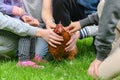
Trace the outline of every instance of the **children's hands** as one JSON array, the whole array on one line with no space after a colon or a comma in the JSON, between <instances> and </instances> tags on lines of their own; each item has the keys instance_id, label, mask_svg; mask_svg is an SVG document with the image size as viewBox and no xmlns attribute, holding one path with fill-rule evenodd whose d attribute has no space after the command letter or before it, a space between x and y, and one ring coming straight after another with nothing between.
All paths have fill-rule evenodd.
<instances>
[{"instance_id":1,"label":"children's hands","mask_svg":"<svg viewBox=\"0 0 120 80\"><path fill-rule=\"evenodd\" d=\"M57 47L56 44L61 44L61 41L63 41L63 37L58 35L54 32L53 31L52 29L38 29L36 32L36 36L41 37L46 41L48 42L48 44L54 47Z\"/></svg>"},{"instance_id":2,"label":"children's hands","mask_svg":"<svg viewBox=\"0 0 120 80\"><path fill-rule=\"evenodd\" d=\"M71 38L67 43L66 45L68 46L64 49L67 51L70 51L74 49L74 45L75 46L78 39L79 39L80 35L79 31L76 32L71 34Z\"/></svg>"},{"instance_id":3,"label":"children's hands","mask_svg":"<svg viewBox=\"0 0 120 80\"><path fill-rule=\"evenodd\" d=\"M30 24L32 26L39 26L40 24L38 20L31 17L27 15L23 15L21 18L24 22Z\"/></svg>"},{"instance_id":4,"label":"children's hands","mask_svg":"<svg viewBox=\"0 0 120 80\"><path fill-rule=\"evenodd\" d=\"M102 61L95 59L90 65L90 66L88 70L88 74L93 77L98 77L98 69L100 65L102 62Z\"/></svg>"},{"instance_id":5,"label":"children's hands","mask_svg":"<svg viewBox=\"0 0 120 80\"><path fill-rule=\"evenodd\" d=\"M66 30L70 32L68 33L73 33L81 29L81 26L79 21L75 21L77 22L71 22L71 23L67 28Z\"/></svg>"},{"instance_id":6,"label":"children's hands","mask_svg":"<svg viewBox=\"0 0 120 80\"><path fill-rule=\"evenodd\" d=\"M12 14L18 16L22 16L24 14L24 10L22 8L15 6L13 6Z\"/></svg>"}]
</instances>

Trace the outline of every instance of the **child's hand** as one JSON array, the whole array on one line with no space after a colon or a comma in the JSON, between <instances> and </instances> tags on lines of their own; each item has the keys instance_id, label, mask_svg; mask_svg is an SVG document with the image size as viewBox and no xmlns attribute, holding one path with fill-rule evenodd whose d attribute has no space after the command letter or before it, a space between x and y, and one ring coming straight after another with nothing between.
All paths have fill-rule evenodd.
<instances>
[{"instance_id":1,"label":"child's hand","mask_svg":"<svg viewBox=\"0 0 120 80\"><path fill-rule=\"evenodd\" d=\"M53 29L57 26L56 25L53 21L52 19L47 19L45 23L46 23L46 28L49 29Z\"/></svg>"},{"instance_id":2,"label":"child's hand","mask_svg":"<svg viewBox=\"0 0 120 80\"><path fill-rule=\"evenodd\" d=\"M39 21L37 19L33 18L33 21L30 23L29 24L33 26L37 26L36 27L40 25Z\"/></svg>"},{"instance_id":3,"label":"child's hand","mask_svg":"<svg viewBox=\"0 0 120 80\"><path fill-rule=\"evenodd\" d=\"M15 6L14 5L12 12L12 14L18 16L22 16L24 14L24 10L22 8Z\"/></svg>"},{"instance_id":4,"label":"child's hand","mask_svg":"<svg viewBox=\"0 0 120 80\"><path fill-rule=\"evenodd\" d=\"M30 24L32 26L36 26L36 27L40 25L38 20L31 17L27 15L25 15L20 18L26 23Z\"/></svg>"},{"instance_id":5,"label":"child's hand","mask_svg":"<svg viewBox=\"0 0 120 80\"><path fill-rule=\"evenodd\" d=\"M77 22L71 22L71 24L65 29L68 31L70 32L68 33L73 33L81 29L81 26L79 21L75 21Z\"/></svg>"}]
</instances>

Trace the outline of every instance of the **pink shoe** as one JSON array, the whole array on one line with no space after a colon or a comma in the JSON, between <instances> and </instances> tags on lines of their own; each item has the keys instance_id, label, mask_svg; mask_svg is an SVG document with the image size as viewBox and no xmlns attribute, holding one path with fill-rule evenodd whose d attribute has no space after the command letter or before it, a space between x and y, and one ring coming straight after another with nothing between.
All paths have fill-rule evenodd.
<instances>
[{"instance_id":1,"label":"pink shoe","mask_svg":"<svg viewBox=\"0 0 120 80\"><path fill-rule=\"evenodd\" d=\"M35 58L34 56L33 61L37 62L38 63L43 62L47 62L47 61L42 59L38 54L35 54Z\"/></svg>"},{"instance_id":2,"label":"pink shoe","mask_svg":"<svg viewBox=\"0 0 120 80\"><path fill-rule=\"evenodd\" d=\"M22 61L24 62L18 61L17 66L26 67L39 68L43 68L43 66L40 66L35 63L36 62L28 61Z\"/></svg>"},{"instance_id":3,"label":"pink shoe","mask_svg":"<svg viewBox=\"0 0 120 80\"><path fill-rule=\"evenodd\" d=\"M37 54L35 54L34 60L38 62L41 62L42 60L42 58Z\"/></svg>"}]
</instances>

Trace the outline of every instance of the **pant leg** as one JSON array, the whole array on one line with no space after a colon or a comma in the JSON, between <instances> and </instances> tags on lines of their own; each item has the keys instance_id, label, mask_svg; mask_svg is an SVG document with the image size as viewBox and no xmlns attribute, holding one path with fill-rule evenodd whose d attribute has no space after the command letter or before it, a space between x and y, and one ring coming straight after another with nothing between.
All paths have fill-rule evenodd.
<instances>
[{"instance_id":1,"label":"pant leg","mask_svg":"<svg viewBox=\"0 0 120 80\"><path fill-rule=\"evenodd\" d=\"M30 47L31 41L31 37L27 36L26 37L22 37L19 39L18 48L18 58L21 62L22 61L30 60Z\"/></svg>"},{"instance_id":2,"label":"pant leg","mask_svg":"<svg viewBox=\"0 0 120 80\"><path fill-rule=\"evenodd\" d=\"M48 51L48 43L44 40L41 38L37 38L36 40L35 53L36 55L37 53L40 57L44 58L46 54Z\"/></svg>"},{"instance_id":3,"label":"pant leg","mask_svg":"<svg viewBox=\"0 0 120 80\"><path fill-rule=\"evenodd\" d=\"M80 5L76 3L76 0L53 0L53 14L55 21L55 22L57 25L60 21L64 26L68 26L69 25L71 21L76 21L81 19L85 17L84 9L83 6Z\"/></svg>"},{"instance_id":4,"label":"pant leg","mask_svg":"<svg viewBox=\"0 0 120 80\"><path fill-rule=\"evenodd\" d=\"M120 73L120 63L119 65L120 59L120 48L119 47L112 53L114 54L112 54L106 59L105 60L100 66L99 69L99 77L103 78L104 79L108 79L119 73Z\"/></svg>"},{"instance_id":5,"label":"pant leg","mask_svg":"<svg viewBox=\"0 0 120 80\"><path fill-rule=\"evenodd\" d=\"M35 54L35 47L36 41L36 37L32 37L31 39L30 50L30 59L34 58Z\"/></svg>"},{"instance_id":6,"label":"pant leg","mask_svg":"<svg viewBox=\"0 0 120 80\"><path fill-rule=\"evenodd\" d=\"M115 30L116 34L115 41L113 42L114 44L112 50L110 54L103 62L100 66L99 69L99 77L103 78L104 79L108 79L119 73L120 73L120 63L119 65L120 59L120 35L119 37L120 32L116 31Z\"/></svg>"},{"instance_id":7,"label":"pant leg","mask_svg":"<svg viewBox=\"0 0 120 80\"><path fill-rule=\"evenodd\" d=\"M10 32L4 30L0 30L0 55L3 56L11 56L15 55L16 51L17 51L17 47L18 39L19 37L16 35Z\"/></svg>"}]
</instances>

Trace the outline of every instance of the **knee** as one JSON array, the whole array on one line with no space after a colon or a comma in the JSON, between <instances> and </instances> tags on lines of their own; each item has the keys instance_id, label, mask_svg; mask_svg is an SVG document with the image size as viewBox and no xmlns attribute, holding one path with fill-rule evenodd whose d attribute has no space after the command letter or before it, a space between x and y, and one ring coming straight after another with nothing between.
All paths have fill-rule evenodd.
<instances>
[{"instance_id":1,"label":"knee","mask_svg":"<svg viewBox=\"0 0 120 80\"><path fill-rule=\"evenodd\" d=\"M2 54L6 54L10 52L15 50L16 49L15 45L11 45L7 46L6 45L2 45L1 47L0 45L0 53Z\"/></svg>"},{"instance_id":2,"label":"knee","mask_svg":"<svg viewBox=\"0 0 120 80\"><path fill-rule=\"evenodd\" d=\"M105 70L104 67L100 66L98 71L98 75L100 79L107 80L109 80L111 77L111 73L110 75L109 71Z\"/></svg>"},{"instance_id":3,"label":"knee","mask_svg":"<svg viewBox=\"0 0 120 80\"><path fill-rule=\"evenodd\" d=\"M5 39L5 40L0 42L0 53L8 53L16 49L17 49L17 41L13 40L11 40Z\"/></svg>"}]
</instances>

